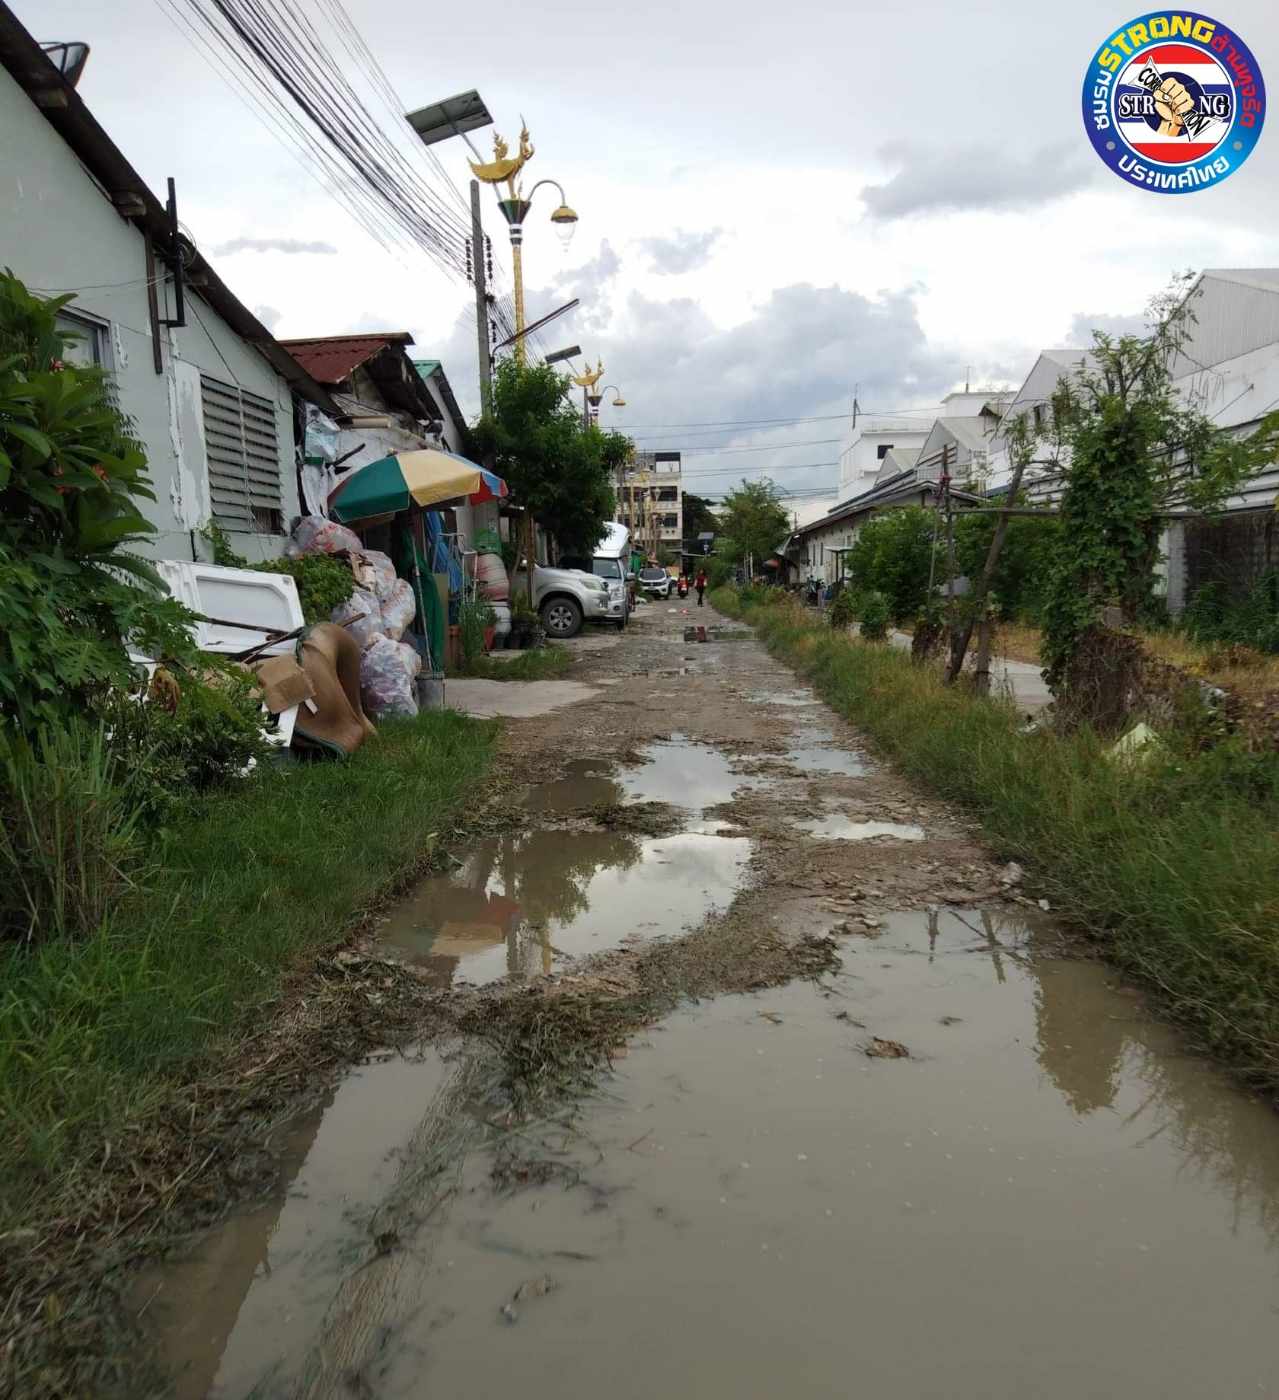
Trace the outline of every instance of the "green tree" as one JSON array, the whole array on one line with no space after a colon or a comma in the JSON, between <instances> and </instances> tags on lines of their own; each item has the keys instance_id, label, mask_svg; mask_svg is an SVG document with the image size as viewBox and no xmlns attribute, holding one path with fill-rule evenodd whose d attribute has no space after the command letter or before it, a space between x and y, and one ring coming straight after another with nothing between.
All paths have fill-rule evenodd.
<instances>
[{"instance_id":1,"label":"green tree","mask_svg":"<svg viewBox=\"0 0 1279 1400\"><path fill-rule=\"evenodd\" d=\"M478 451L492 458L495 470L507 481L517 502L529 508L537 522L554 534L564 553L591 555L615 509L614 481L618 470L630 454L631 445L623 435L583 426L580 413L566 398L567 379L546 365L520 365L510 358L499 365L494 381L492 415L481 419L474 430Z\"/></svg>"},{"instance_id":2,"label":"green tree","mask_svg":"<svg viewBox=\"0 0 1279 1400\"><path fill-rule=\"evenodd\" d=\"M708 499L686 491L683 496L683 535L685 540L695 540L700 533L717 533L720 528L719 520Z\"/></svg>"},{"instance_id":3,"label":"green tree","mask_svg":"<svg viewBox=\"0 0 1279 1400\"><path fill-rule=\"evenodd\" d=\"M915 617L923 608L927 598L937 529L936 513L916 505L884 512L876 516L860 529L846 558L846 566L854 589L859 592L878 591L887 599L890 616L895 623L901 624ZM939 559L935 581L944 581L943 561Z\"/></svg>"},{"instance_id":4,"label":"green tree","mask_svg":"<svg viewBox=\"0 0 1279 1400\"><path fill-rule=\"evenodd\" d=\"M1060 381L1052 401L1052 421L1066 451L1060 513L1060 546L1049 578L1044 615L1044 658L1048 683L1073 716L1105 725L1122 716L1122 678L1103 623L1103 609L1117 605L1127 621L1135 621L1152 596L1163 516L1172 508L1212 512L1264 465L1274 461L1279 442L1279 414L1271 414L1253 434L1239 439L1220 427L1174 390L1171 368L1188 337L1192 314L1186 295L1188 276L1152 304L1151 332L1146 338L1095 333L1091 360Z\"/></svg>"},{"instance_id":5,"label":"green tree","mask_svg":"<svg viewBox=\"0 0 1279 1400\"><path fill-rule=\"evenodd\" d=\"M1052 566L1060 537L1060 524L1056 518L1013 517L1008 523L992 580L992 589L1003 617L1037 620L1044 602L1046 577ZM956 556L959 575L975 581L983 570L998 520L997 515L960 512L956 521ZM1014 504L1026 504L1021 495Z\"/></svg>"},{"instance_id":6,"label":"green tree","mask_svg":"<svg viewBox=\"0 0 1279 1400\"><path fill-rule=\"evenodd\" d=\"M756 481L743 480L740 486L727 494L719 513L721 537L716 544L717 553L733 562L743 561L749 556L757 564L771 556L790 532L790 516L781 502L778 489L772 481L766 478Z\"/></svg>"},{"instance_id":7,"label":"green tree","mask_svg":"<svg viewBox=\"0 0 1279 1400\"><path fill-rule=\"evenodd\" d=\"M107 692L136 679L128 652L130 643L151 655L187 662L196 654L187 626L193 616L171 598L155 571L128 549L154 531L137 502L153 499L142 450L112 400L109 383L100 370L66 363L67 334L58 327L57 314L72 298L40 299L7 270L0 277L0 717L28 732L84 709Z\"/></svg>"}]
</instances>

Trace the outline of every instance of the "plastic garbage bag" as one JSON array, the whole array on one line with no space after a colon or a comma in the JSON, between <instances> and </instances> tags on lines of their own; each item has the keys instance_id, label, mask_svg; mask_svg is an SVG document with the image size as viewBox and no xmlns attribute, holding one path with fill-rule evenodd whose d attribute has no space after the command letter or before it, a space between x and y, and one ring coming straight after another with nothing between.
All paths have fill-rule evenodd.
<instances>
[{"instance_id":1,"label":"plastic garbage bag","mask_svg":"<svg viewBox=\"0 0 1279 1400\"><path fill-rule=\"evenodd\" d=\"M413 649L378 633L361 657L360 677L362 703L366 712L379 719L390 717L415 717L418 712L414 680L421 663Z\"/></svg>"},{"instance_id":2,"label":"plastic garbage bag","mask_svg":"<svg viewBox=\"0 0 1279 1400\"><path fill-rule=\"evenodd\" d=\"M345 628L362 650L370 644L375 636L382 633L383 623L380 601L372 592L357 588L349 599L335 607L331 614L331 621Z\"/></svg>"},{"instance_id":3,"label":"plastic garbage bag","mask_svg":"<svg viewBox=\"0 0 1279 1400\"><path fill-rule=\"evenodd\" d=\"M399 640L412 623L416 612L416 601L412 587L406 580L396 579L390 593L380 599L381 621L381 631L392 640Z\"/></svg>"},{"instance_id":4,"label":"plastic garbage bag","mask_svg":"<svg viewBox=\"0 0 1279 1400\"><path fill-rule=\"evenodd\" d=\"M345 552L361 552L362 545L358 537L348 527L315 515L307 515L298 520L285 547L284 554L289 558L320 554L335 554Z\"/></svg>"},{"instance_id":5,"label":"plastic garbage bag","mask_svg":"<svg viewBox=\"0 0 1279 1400\"><path fill-rule=\"evenodd\" d=\"M375 593L380 600L385 600L394 588L398 581L394 564L389 556L381 551L365 550L355 565L354 570L358 585Z\"/></svg>"}]
</instances>

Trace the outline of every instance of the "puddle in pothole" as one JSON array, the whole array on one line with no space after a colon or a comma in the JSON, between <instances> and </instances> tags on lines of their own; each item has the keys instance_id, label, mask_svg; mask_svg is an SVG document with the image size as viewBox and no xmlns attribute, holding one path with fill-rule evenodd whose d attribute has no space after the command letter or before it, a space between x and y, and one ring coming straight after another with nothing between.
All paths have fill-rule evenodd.
<instances>
[{"instance_id":1,"label":"puddle in pothole","mask_svg":"<svg viewBox=\"0 0 1279 1400\"><path fill-rule=\"evenodd\" d=\"M524 803L528 810L538 812L565 812L585 807L647 802L663 802L685 812L687 829L712 831L722 824L700 821L702 812L729 800L737 788L755 785L752 778L734 773L726 756L713 746L697 743L677 734L668 741L654 742L638 750L641 762L623 768L602 759L575 760L567 765L563 778L537 785Z\"/></svg>"},{"instance_id":2,"label":"puddle in pothole","mask_svg":"<svg viewBox=\"0 0 1279 1400\"><path fill-rule=\"evenodd\" d=\"M833 813L822 817L803 819L796 823L799 829L811 835L828 839L853 841L888 838L906 841L921 841L925 836L923 828L917 825L876 821L856 821L842 814Z\"/></svg>"},{"instance_id":3,"label":"puddle in pothole","mask_svg":"<svg viewBox=\"0 0 1279 1400\"><path fill-rule=\"evenodd\" d=\"M1168 1030L1145 1019L1099 966L1019 954L1020 931L1002 917L940 913L931 923L916 915L894 917L884 940L845 946L847 972L831 997L807 984L712 1000L675 1015L633 1048L602 1097L587 1106L573 1163L584 1184L494 1194L482 1153L467 1165L464 1191L442 1225L412 1342L392 1349L381 1393L399 1400L497 1395L515 1374L528 1400L667 1395L824 1397L857 1392L891 1399L1056 1400L1122 1395L1131 1400L1274 1394L1279 1216L1279 1119L1185 1053ZM511 1325L498 1312L524 1282L547 1277L557 1287L519 1302ZM910 1059L868 1059L863 1050L872 1035L905 1043ZM532 1152L561 1150L562 1139L544 1132Z\"/></svg>"},{"instance_id":4,"label":"puddle in pothole","mask_svg":"<svg viewBox=\"0 0 1279 1400\"><path fill-rule=\"evenodd\" d=\"M854 1390L886 1400L1078 1400L1083 1395L1148 1400L1273 1394L1279 1359L1279 1118L1194 1057L1098 964L1045 957L1007 911L888 915L880 938L843 940L841 976L698 1002L640 1035L599 1094L580 1104L576 1136L562 1121L536 1120L516 1135L529 1171L523 1187L495 1186L491 1151L475 1142L461 1159L441 1154L451 1115L475 1122L461 1071L441 1089L439 1067L377 1066L346 1082L319 1127L287 1199L276 1202L246 1249L228 1221L189 1262L164 1269L147 1320L188 1338L180 1399L375 1394L388 1400L486 1400L518 1381L526 1400L647 1399L653 1395L830 1397ZM381 1193L402 1231L384 1253L369 1247L370 1204ZM872 1036L906 1046L906 1059L867 1058Z\"/></svg>"},{"instance_id":5,"label":"puddle in pothole","mask_svg":"<svg viewBox=\"0 0 1279 1400\"><path fill-rule=\"evenodd\" d=\"M791 746L785 751L784 758L788 763L806 773L818 773L857 777L866 776L872 769L864 756L855 751L826 745L820 742Z\"/></svg>"},{"instance_id":6,"label":"puddle in pothole","mask_svg":"<svg viewBox=\"0 0 1279 1400\"><path fill-rule=\"evenodd\" d=\"M383 951L415 966L442 988L459 980L480 985L508 975L525 976L549 972L566 958L612 949L630 940L673 935L733 900L749 855L750 841L696 830L654 839L619 831L534 831L479 841L458 870L422 881L413 894L395 906L379 933Z\"/></svg>"},{"instance_id":7,"label":"puddle in pothole","mask_svg":"<svg viewBox=\"0 0 1279 1400\"><path fill-rule=\"evenodd\" d=\"M427 1051L417 1058L388 1057L353 1069L325 1104L292 1123L282 1138L279 1185L273 1196L252 1210L230 1216L183 1259L143 1271L133 1290L135 1304L158 1332L177 1400L274 1394L270 1378L305 1351L331 1304L334 1281L359 1262L377 1226L376 1211L392 1189L433 1102L449 1079L450 1067L438 1052Z\"/></svg>"},{"instance_id":8,"label":"puddle in pothole","mask_svg":"<svg viewBox=\"0 0 1279 1400\"><path fill-rule=\"evenodd\" d=\"M746 694L744 698L747 703L758 704L769 704L782 707L804 708L816 706L822 703L820 699L810 691L802 690L794 690L781 692L765 691Z\"/></svg>"}]
</instances>

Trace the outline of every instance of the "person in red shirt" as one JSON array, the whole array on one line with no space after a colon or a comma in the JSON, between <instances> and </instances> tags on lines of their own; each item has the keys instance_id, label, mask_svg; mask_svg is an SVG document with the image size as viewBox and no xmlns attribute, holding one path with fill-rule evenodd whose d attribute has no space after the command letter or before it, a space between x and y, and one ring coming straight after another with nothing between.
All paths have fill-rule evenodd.
<instances>
[{"instance_id":1,"label":"person in red shirt","mask_svg":"<svg viewBox=\"0 0 1279 1400\"><path fill-rule=\"evenodd\" d=\"M698 606L703 606L704 602L703 596L707 585L707 579L704 569L699 569L695 581L695 587L697 592Z\"/></svg>"}]
</instances>

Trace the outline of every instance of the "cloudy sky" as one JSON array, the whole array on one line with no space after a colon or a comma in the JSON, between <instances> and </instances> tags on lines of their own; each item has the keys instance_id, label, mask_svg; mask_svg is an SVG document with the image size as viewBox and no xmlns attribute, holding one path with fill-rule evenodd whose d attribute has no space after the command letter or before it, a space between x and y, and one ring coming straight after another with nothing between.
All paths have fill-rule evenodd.
<instances>
[{"instance_id":1,"label":"cloudy sky","mask_svg":"<svg viewBox=\"0 0 1279 1400\"><path fill-rule=\"evenodd\" d=\"M622 390L630 407L602 413L644 445L683 449L688 480L714 492L763 471L796 492L831 485L854 386L866 411L924 405L964 382L1018 382L1039 347L1078 343L1092 324L1124 325L1179 268L1279 264L1279 114L1246 166L1219 188L1175 199L1128 188L1096 160L1080 121L1080 86L1097 44L1143 7L1083 0L1068 7L1014 0L968 5L915 0L838 7L809 0L757 8L721 0L650 0L627 8L564 2L441 7L403 0L347 0L348 11L408 107L475 86L513 141L523 113L538 151L526 174L558 180L582 218L570 251L562 251L539 197L526 234L526 268L534 312L579 295L583 306L545 332L550 347L577 342ZM176 176L185 224L237 294L283 337L406 327L423 355L440 356L464 407L476 405L475 356L466 285L444 277L424 255L391 256L370 239L261 123L172 20L182 0L8 0L40 39L85 39L93 48L81 95L153 188ZM1279 84L1279 7L1270 0L1232 0L1218 17L1245 37L1273 84ZM457 141L437 148L459 185L469 174ZM505 230L486 190L486 221L500 246ZM295 0L303 12L324 13L324 0ZM814 420L745 428L766 419Z\"/></svg>"}]
</instances>

